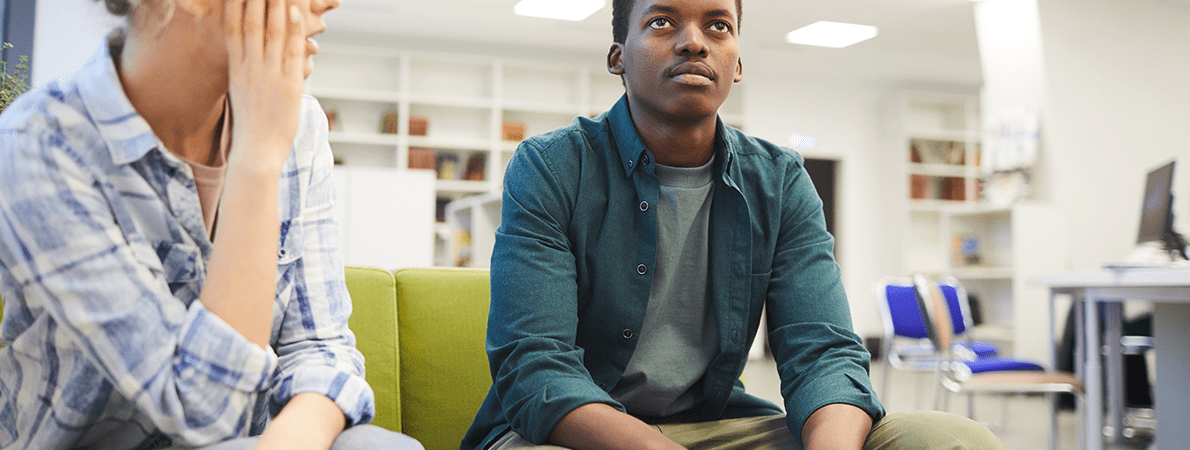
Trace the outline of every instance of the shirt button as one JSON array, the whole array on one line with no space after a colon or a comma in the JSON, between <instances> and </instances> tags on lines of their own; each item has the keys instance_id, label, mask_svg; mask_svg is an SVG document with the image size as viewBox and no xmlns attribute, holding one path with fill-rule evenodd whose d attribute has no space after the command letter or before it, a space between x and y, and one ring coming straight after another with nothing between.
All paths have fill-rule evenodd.
<instances>
[{"instance_id":1,"label":"shirt button","mask_svg":"<svg viewBox=\"0 0 1190 450\"><path fill-rule=\"evenodd\" d=\"M603 383L599 383L598 386L601 389L606 389L606 385Z\"/></svg>"},{"instance_id":2,"label":"shirt button","mask_svg":"<svg viewBox=\"0 0 1190 450\"><path fill-rule=\"evenodd\" d=\"M648 165L650 160L650 159L647 154L641 157L642 164Z\"/></svg>"},{"instance_id":3,"label":"shirt button","mask_svg":"<svg viewBox=\"0 0 1190 450\"><path fill-rule=\"evenodd\" d=\"M625 329L622 334L625 339L629 339L633 337L633 332L629 329Z\"/></svg>"},{"instance_id":4,"label":"shirt button","mask_svg":"<svg viewBox=\"0 0 1190 450\"><path fill-rule=\"evenodd\" d=\"M640 211L644 212L648 210L649 206L649 204L645 201L641 201L639 205L639 207Z\"/></svg>"},{"instance_id":5,"label":"shirt button","mask_svg":"<svg viewBox=\"0 0 1190 450\"><path fill-rule=\"evenodd\" d=\"M286 249L282 248L278 250L278 256L284 258L287 254L287 253Z\"/></svg>"},{"instance_id":6,"label":"shirt button","mask_svg":"<svg viewBox=\"0 0 1190 450\"><path fill-rule=\"evenodd\" d=\"M627 165L630 170L633 166L635 161L629 160L627 164Z\"/></svg>"},{"instance_id":7,"label":"shirt button","mask_svg":"<svg viewBox=\"0 0 1190 450\"><path fill-rule=\"evenodd\" d=\"M641 275L643 275L647 273L647 266L643 264L639 264L637 267L637 273Z\"/></svg>"}]
</instances>

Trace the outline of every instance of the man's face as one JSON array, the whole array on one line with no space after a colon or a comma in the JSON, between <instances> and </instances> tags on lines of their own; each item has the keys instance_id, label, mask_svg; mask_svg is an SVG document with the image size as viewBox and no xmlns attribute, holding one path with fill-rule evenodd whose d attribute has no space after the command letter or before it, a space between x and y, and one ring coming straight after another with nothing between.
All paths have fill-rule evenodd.
<instances>
[{"instance_id":1,"label":"man's face","mask_svg":"<svg viewBox=\"0 0 1190 450\"><path fill-rule=\"evenodd\" d=\"M625 42L613 44L608 57L609 72L623 75L630 101L634 108L643 108L677 120L713 115L729 94L732 84L743 79L738 44L736 0L636 0L631 12Z\"/></svg>"}]
</instances>

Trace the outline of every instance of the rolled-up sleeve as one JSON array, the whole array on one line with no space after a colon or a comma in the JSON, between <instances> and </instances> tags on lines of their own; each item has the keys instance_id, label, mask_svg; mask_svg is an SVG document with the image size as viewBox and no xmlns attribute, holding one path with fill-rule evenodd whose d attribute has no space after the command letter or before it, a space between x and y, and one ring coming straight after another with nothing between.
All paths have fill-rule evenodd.
<instances>
[{"instance_id":1,"label":"rolled-up sleeve","mask_svg":"<svg viewBox=\"0 0 1190 450\"><path fill-rule=\"evenodd\" d=\"M787 168L783 189L781 223L772 265L773 269L767 299L770 344L781 381L781 392L785 402L788 427L798 437L807 418L820 407L834 403L850 404L861 408L875 420L885 414L870 384L868 372L870 356L852 329L848 302L841 281L839 268L833 257L833 239L826 230L821 201L801 163L800 155Z\"/></svg>"},{"instance_id":2,"label":"rolled-up sleeve","mask_svg":"<svg viewBox=\"0 0 1190 450\"><path fill-rule=\"evenodd\" d=\"M522 144L512 159L505 174L501 224L496 234L491 267L492 296L487 331L487 348L495 393L511 428L527 439L538 444L545 443L556 424L569 412L585 404L603 403L624 409L596 384L583 364L584 351L576 345L579 313L575 261L566 231L573 212L577 180L571 167L556 167L566 155L559 155L531 140Z\"/></svg>"},{"instance_id":3,"label":"rolled-up sleeve","mask_svg":"<svg viewBox=\"0 0 1190 450\"><path fill-rule=\"evenodd\" d=\"M293 396L303 392L321 393L335 402L345 415L348 426L370 422L375 414L373 391L364 378L365 371L363 355L355 348L355 336L348 327L348 319L352 311L352 303L345 285L343 264L340 256L338 227L333 212L335 194L331 177L333 158L327 139L327 121L315 99L307 96L303 99L306 135L298 138L297 146L306 145L313 151L309 180L305 190L300 218L302 239L300 257L281 269L279 282L291 285L284 313L274 344L279 360L278 371L270 388L270 412L276 415ZM283 188L290 188L293 184L285 184Z\"/></svg>"},{"instance_id":4,"label":"rolled-up sleeve","mask_svg":"<svg viewBox=\"0 0 1190 450\"><path fill-rule=\"evenodd\" d=\"M251 412L249 406L264 388L278 361L272 351L256 346L196 300L187 305L173 295L169 281L196 277L193 273L167 273L161 258L202 258L196 247L152 248L142 237L125 233L120 224L130 219L124 203L110 201L115 190L96 174L88 155L70 146L60 133L47 129L36 133L7 129L0 137L7 159L0 170L0 260L10 278L7 283L21 292L26 311L43 310L51 322L31 324L46 333L37 340L14 341L12 351L33 356L52 348L57 356L76 352L97 374L77 365L57 367L46 373L62 382L84 372L108 379L116 391L176 442L188 445L211 444L240 434ZM85 420L88 410L70 411L72 407L87 407L81 400L104 393L81 393L67 385L66 401L58 407L59 420Z\"/></svg>"}]
</instances>

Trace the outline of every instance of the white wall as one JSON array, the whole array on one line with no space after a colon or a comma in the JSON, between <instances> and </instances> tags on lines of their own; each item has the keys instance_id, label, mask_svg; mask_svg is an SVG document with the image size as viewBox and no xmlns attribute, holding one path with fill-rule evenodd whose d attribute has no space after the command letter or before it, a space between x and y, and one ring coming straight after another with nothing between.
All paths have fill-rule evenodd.
<instances>
[{"instance_id":1,"label":"white wall","mask_svg":"<svg viewBox=\"0 0 1190 450\"><path fill-rule=\"evenodd\" d=\"M1135 244L1146 172L1172 159L1179 159L1175 175L1175 211L1179 214L1175 225L1184 233L1190 233L1190 7L1158 3L1153 0L1039 0L1039 7L1046 68L1047 99L1044 150L1049 153L1050 192L1054 201L1065 210L1071 245L1067 256L1071 269L1096 268L1104 261L1121 259Z\"/></svg>"},{"instance_id":2,"label":"white wall","mask_svg":"<svg viewBox=\"0 0 1190 450\"><path fill-rule=\"evenodd\" d=\"M39 86L48 81L68 75L76 71L94 53L99 49L107 32L122 23L123 19L109 15L101 3L93 0L37 0L37 4L33 54L31 72L31 81L33 86Z\"/></svg>"},{"instance_id":3,"label":"white wall","mask_svg":"<svg viewBox=\"0 0 1190 450\"><path fill-rule=\"evenodd\" d=\"M841 266L843 281L849 297L855 330L860 336L879 336L881 327L870 288L874 281L899 269L899 243L888 236L900 236L886 227L899 227L903 216L896 194L899 190L887 188L901 179L895 168L884 130L884 104L892 92L891 87L870 81L802 78L775 67L766 67L764 55L744 55L756 57L745 61L745 120L749 134L789 147L789 136L794 133L814 135L818 145L811 149L798 149L805 157L838 160L836 233L839 245L836 252Z\"/></svg>"}]
</instances>

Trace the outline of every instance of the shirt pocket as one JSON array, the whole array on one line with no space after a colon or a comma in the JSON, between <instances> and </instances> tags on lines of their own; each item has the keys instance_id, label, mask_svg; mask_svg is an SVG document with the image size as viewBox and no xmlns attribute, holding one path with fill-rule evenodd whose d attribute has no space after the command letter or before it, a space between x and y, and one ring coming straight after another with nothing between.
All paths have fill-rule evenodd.
<instances>
[{"instance_id":1,"label":"shirt pocket","mask_svg":"<svg viewBox=\"0 0 1190 450\"><path fill-rule=\"evenodd\" d=\"M203 269L201 251L197 245L178 243L172 243L165 247L161 260L164 277L172 294L178 296L184 287L192 285L200 278L200 273ZM191 286L193 292L196 296L199 291L198 286Z\"/></svg>"}]
</instances>

